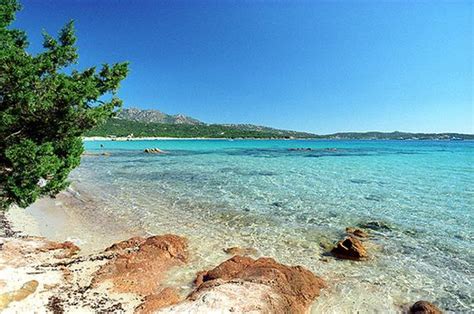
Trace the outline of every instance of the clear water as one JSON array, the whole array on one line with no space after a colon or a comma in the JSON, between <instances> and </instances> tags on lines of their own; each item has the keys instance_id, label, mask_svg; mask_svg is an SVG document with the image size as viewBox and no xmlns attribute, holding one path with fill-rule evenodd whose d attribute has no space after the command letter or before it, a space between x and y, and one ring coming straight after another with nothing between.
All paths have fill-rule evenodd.
<instances>
[{"instance_id":1,"label":"clear water","mask_svg":"<svg viewBox=\"0 0 474 314\"><path fill-rule=\"evenodd\" d=\"M84 156L80 167L71 174L72 181L81 189L94 193L101 202L100 212L113 218L116 223L158 234L173 233L189 237L193 261L189 268L177 271L169 280L187 291L197 270L214 266L228 257L221 249L237 245L257 248L261 256L271 256L284 263L303 265L327 280L329 287L313 305L313 312L397 312L402 305L422 299L433 302L445 310L459 312L474 311L473 281L474 259L474 141L371 141L235 140L157 140L153 141L101 141L85 142L86 149L91 152L110 151L110 157ZM365 262L343 261L324 256L325 251L321 245L333 243L342 238L346 227L366 223L370 221L382 222L391 228L372 231L373 237L366 243L372 258ZM158 147L169 154L143 154L143 148ZM289 148L308 148L312 151L290 151Z\"/></svg>"}]
</instances>

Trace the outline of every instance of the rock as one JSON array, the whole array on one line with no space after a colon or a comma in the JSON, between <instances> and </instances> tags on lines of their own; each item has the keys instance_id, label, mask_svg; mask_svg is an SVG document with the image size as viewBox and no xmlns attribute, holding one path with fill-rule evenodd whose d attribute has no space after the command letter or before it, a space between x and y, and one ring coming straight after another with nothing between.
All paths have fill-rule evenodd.
<instances>
[{"instance_id":1,"label":"rock","mask_svg":"<svg viewBox=\"0 0 474 314\"><path fill-rule=\"evenodd\" d=\"M431 303L426 301L419 301L415 303L410 307L409 312L411 314L441 314L442 312L440 309Z\"/></svg>"},{"instance_id":2,"label":"rock","mask_svg":"<svg viewBox=\"0 0 474 314\"><path fill-rule=\"evenodd\" d=\"M26 298L35 292L39 284L37 280L32 280L27 282L19 289L18 290L0 294L0 310L2 310L6 308L11 302L20 301Z\"/></svg>"},{"instance_id":3,"label":"rock","mask_svg":"<svg viewBox=\"0 0 474 314\"><path fill-rule=\"evenodd\" d=\"M390 231L392 228L387 224L383 222L377 221L370 221L366 223L359 224L359 227L366 229L370 229L378 231Z\"/></svg>"},{"instance_id":4,"label":"rock","mask_svg":"<svg viewBox=\"0 0 474 314\"><path fill-rule=\"evenodd\" d=\"M342 240L337 243L335 247L330 252L335 256L342 259L361 260L367 259L368 255L366 250L362 244L361 241L354 237L350 236Z\"/></svg>"},{"instance_id":5,"label":"rock","mask_svg":"<svg viewBox=\"0 0 474 314\"><path fill-rule=\"evenodd\" d=\"M320 289L326 287L325 282L308 270L300 266L288 266L281 264L270 258L260 258L256 260L251 258L237 255L222 263L215 268L206 272L199 272L195 281L198 286L188 297L186 301L170 308L168 312L195 312L224 311L246 312L253 311L268 313L306 313L314 299L320 294Z\"/></svg>"},{"instance_id":6,"label":"rock","mask_svg":"<svg viewBox=\"0 0 474 314\"><path fill-rule=\"evenodd\" d=\"M285 300L273 289L269 286L245 281L238 281L234 282L228 282L224 283L216 282L216 285L198 291L189 298L184 301L170 307L161 309L159 314L170 313L176 314L187 313L231 313L229 312L241 313L303 313L295 309L283 308L281 304L285 304Z\"/></svg>"},{"instance_id":7,"label":"rock","mask_svg":"<svg viewBox=\"0 0 474 314\"><path fill-rule=\"evenodd\" d=\"M202 271L197 272L196 277L193 282L197 287L201 285L204 281L204 277L207 273L208 272L204 270Z\"/></svg>"},{"instance_id":8,"label":"rock","mask_svg":"<svg viewBox=\"0 0 474 314\"><path fill-rule=\"evenodd\" d=\"M145 242L146 238L137 236L138 237L133 237L127 240L126 240L116 243L105 249L106 252L114 251L123 252L123 251L138 250L140 245L144 242Z\"/></svg>"},{"instance_id":9,"label":"rock","mask_svg":"<svg viewBox=\"0 0 474 314\"><path fill-rule=\"evenodd\" d=\"M81 155L84 156L97 156L95 157L102 156L111 156L111 153L110 152L94 153L85 152Z\"/></svg>"},{"instance_id":10,"label":"rock","mask_svg":"<svg viewBox=\"0 0 474 314\"><path fill-rule=\"evenodd\" d=\"M64 258L69 258L77 254L78 251L80 251L80 248L73 243L69 241L64 242L60 243L51 241L45 241L46 244L37 249L40 252L46 252L50 251L61 250L62 252L54 255L55 257L59 259Z\"/></svg>"},{"instance_id":11,"label":"rock","mask_svg":"<svg viewBox=\"0 0 474 314\"><path fill-rule=\"evenodd\" d=\"M155 153L162 154L166 153L166 152L158 148L148 148L143 151L146 153Z\"/></svg>"},{"instance_id":12,"label":"rock","mask_svg":"<svg viewBox=\"0 0 474 314\"><path fill-rule=\"evenodd\" d=\"M250 248L232 247L222 250L226 253L232 255L241 255L245 256L250 255L257 255L258 253L258 252L256 249L252 248Z\"/></svg>"},{"instance_id":13,"label":"rock","mask_svg":"<svg viewBox=\"0 0 474 314\"><path fill-rule=\"evenodd\" d=\"M160 236L153 236L146 239L140 238L133 238L129 240L121 242L106 249L109 251L115 251L116 256L102 266L93 276L92 285L95 286L103 282L108 281L112 282L113 290L118 292L135 293L145 296L158 293L160 282L164 276L166 271L175 266L184 264L187 260L187 243L184 238L174 235L164 235Z\"/></svg>"},{"instance_id":14,"label":"rock","mask_svg":"<svg viewBox=\"0 0 474 314\"><path fill-rule=\"evenodd\" d=\"M143 314L154 313L159 309L178 303L181 299L179 295L174 288L165 288L160 292L156 294L149 295L144 298L144 302L135 309L135 313L139 314Z\"/></svg>"},{"instance_id":15,"label":"rock","mask_svg":"<svg viewBox=\"0 0 474 314\"><path fill-rule=\"evenodd\" d=\"M330 239L322 238L320 241L319 246L325 251L329 251L333 248L334 244L333 241L328 240Z\"/></svg>"},{"instance_id":16,"label":"rock","mask_svg":"<svg viewBox=\"0 0 474 314\"><path fill-rule=\"evenodd\" d=\"M312 148L289 148L288 151L312 151Z\"/></svg>"},{"instance_id":17,"label":"rock","mask_svg":"<svg viewBox=\"0 0 474 314\"><path fill-rule=\"evenodd\" d=\"M370 235L368 233L360 229L351 227L347 227L346 229L346 233L351 234L360 238L366 238Z\"/></svg>"}]
</instances>

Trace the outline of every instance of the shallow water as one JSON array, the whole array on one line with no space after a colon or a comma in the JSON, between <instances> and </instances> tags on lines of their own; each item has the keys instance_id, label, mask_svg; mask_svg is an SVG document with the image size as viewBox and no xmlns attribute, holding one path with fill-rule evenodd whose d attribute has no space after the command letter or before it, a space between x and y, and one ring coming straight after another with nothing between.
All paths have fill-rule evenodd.
<instances>
[{"instance_id":1,"label":"shallow water","mask_svg":"<svg viewBox=\"0 0 474 314\"><path fill-rule=\"evenodd\" d=\"M79 189L96 195L101 204L101 212L127 227L138 228L155 234L170 233L180 234L189 237L193 259L192 267L179 270L169 278L170 283L179 284L186 293L196 270L214 266L228 257L222 252L223 248L236 245L255 247L263 256L271 256L284 263L304 265L327 280L329 287L313 306L313 312L378 312L399 311L402 305L422 299L428 300L449 311L474 311L474 300L472 284L474 269L474 141L389 141L221 140L158 140L154 141L103 141L85 142L86 149L91 152L110 151L111 156L84 156L80 167L72 173L71 179ZM343 237L345 227L367 223L371 221L383 222L387 227L372 231L373 238L367 244L372 257L368 262L341 261L330 258L326 261L320 260L324 253L321 244L333 243ZM159 147L169 153L161 155L143 153L143 148ZM311 148L311 150L288 150L291 148Z\"/></svg>"}]
</instances>

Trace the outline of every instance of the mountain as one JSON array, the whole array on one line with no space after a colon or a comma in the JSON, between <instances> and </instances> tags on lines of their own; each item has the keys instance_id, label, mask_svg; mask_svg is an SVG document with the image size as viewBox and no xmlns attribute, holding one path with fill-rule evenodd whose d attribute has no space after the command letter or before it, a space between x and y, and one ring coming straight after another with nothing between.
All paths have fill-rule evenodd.
<instances>
[{"instance_id":1,"label":"mountain","mask_svg":"<svg viewBox=\"0 0 474 314\"><path fill-rule=\"evenodd\" d=\"M292 138L301 139L305 138L312 139L367 140L474 140L474 134L446 133L426 133L390 132L344 132L325 135L317 135L311 133L277 129L269 127L249 124L207 124L193 118L183 115L170 115L157 110L144 110L131 108L122 110L117 116L109 120L104 124L88 132L86 136L124 137L128 136L139 137L212 138L277 138L285 139Z\"/></svg>"},{"instance_id":2,"label":"mountain","mask_svg":"<svg viewBox=\"0 0 474 314\"><path fill-rule=\"evenodd\" d=\"M236 125L206 124L202 123L198 124L180 123L163 123L145 122L113 118L102 125L88 132L85 136L122 137L126 137L130 136L137 137L162 137L185 138L311 138L316 136L312 134L301 132L280 130L269 128L254 126L246 126Z\"/></svg>"},{"instance_id":3,"label":"mountain","mask_svg":"<svg viewBox=\"0 0 474 314\"><path fill-rule=\"evenodd\" d=\"M124 109L117 114L116 119L134 121L149 123L155 123L178 124L188 124L192 125L203 124L202 122L196 119L183 115L179 114L175 115L170 115L157 110L143 110L135 108L128 108Z\"/></svg>"}]
</instances>

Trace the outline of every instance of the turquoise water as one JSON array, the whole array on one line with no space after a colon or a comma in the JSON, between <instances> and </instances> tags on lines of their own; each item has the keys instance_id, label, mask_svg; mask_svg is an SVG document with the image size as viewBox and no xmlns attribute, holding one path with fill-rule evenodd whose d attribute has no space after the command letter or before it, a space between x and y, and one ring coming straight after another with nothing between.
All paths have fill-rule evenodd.
<instances>
[{"instance_id":1,"label":"turquoise water","mask_svg":"<svg viewBox=\"0 0 474 314\"><path fill-rule=\"evenodd\" d=\"M312 312L350 312L358 310L364 312L397 312L402 305L422 299L432 301L444 309L457 312L474 310L474 300L472 284L474 265L474 141L398 141L214 140L158 140L154 141L102 141L84 142L88 152L110 151L110 156L84 156L80 167L72 173L71 180L81 189L94 193L101 202L101 211L127 226L138 227L150 233L174 233L186 235L190 240L194 258L194 268L177 274L171 279L186 286L196 270L216 265L227 257L221 249L236 245L256 247L262 255L274 257L281 262L304 265L327 280L330 287L314 304ZM364 224L372 221L383 223L386 227L371 231L373 236L366 244L372 257L368 262L339 261L325 256L323 247L342 238L346 227ZM142 153L144 148L158 147L169 153L161 155ZM311 151L295 151L290 148L311 148Z\"/></svg>"}]
</instances>

